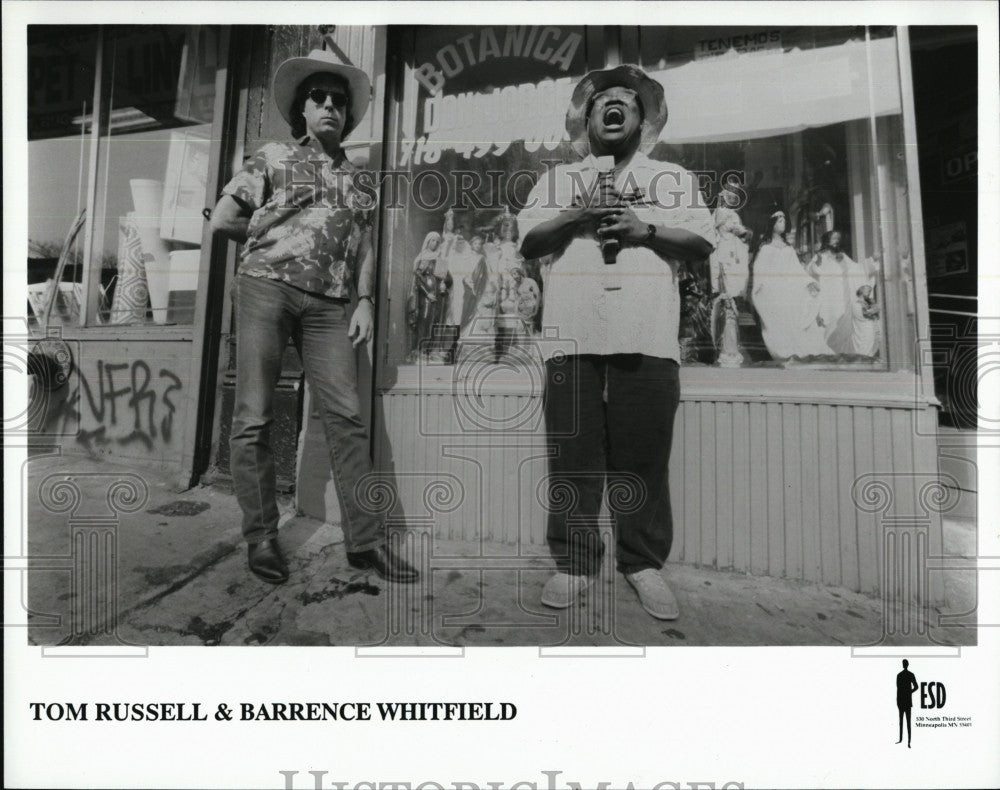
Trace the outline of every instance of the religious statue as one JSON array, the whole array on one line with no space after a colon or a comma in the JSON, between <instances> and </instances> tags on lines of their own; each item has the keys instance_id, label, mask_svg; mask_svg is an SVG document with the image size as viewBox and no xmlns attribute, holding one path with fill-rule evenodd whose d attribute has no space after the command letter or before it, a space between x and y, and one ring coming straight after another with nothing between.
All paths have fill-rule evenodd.
<instances>
[{"instance_id":1,"label":"religious statue","mask_svg":"<svg viewBox=\"0 0 1000 790\"><path fill-rule=\"evenodd\" d=\"M874 352L865 331L865 337L855 340L854 309L861 286L875 286L875 274L863 264L854 261L842 248L842 235L836 228L823 234L820 250L809 264L807 271L819 284L821 301L819 319L824 328L827 345L836 353L872 356Z\"/></svg>"},{"instance_id":2,"label":"religious statue","mask_svg":"<svg viewBox=\"0 0 1000 790\"><path fill-rule=\"evenodd\" d=\"M709 260L711 281L710 288L717 293L713 301L711 323L713 344L719 348L717 364L721 367L740 367L744 360L738 344L738 310L736 299L742 300L745 296L749 275L749 242L754 234L741 223L737 209L740 202L737 182L727 181L722 185L714 215L715 225L719 241Z\"/></svg>"},{"instance_id":3,"label":"religious statue","mask_svg":"<svg viewBox=\"0 0 1000 790\"><path fill-rule=\"evenodd\" d=\"M449 326L458 327L459 336L465 336L470 330L480 296L485 286L487 275L482 236L476 235L468 242L460 235L454 241L448 261L448 266L452 284L444 323Z\"/></svg>"},{"instance_id":4,"label":"religious statue","mask_svg":"<svg viewBox=\"0 0 1000 790\"><path fill-rule=\"evenodd\" d=\"M760 320L763 340L771 357L776 360L811 356L825 352L815 343L816 333L812 326L817 324L818 296L823 287L807 274L794 250L788 245L786 236L787 220L784 211L776 211L771 215L753 264L753 284L752 301Z\"/></svg>"},{"instance_id":5,"label":"religious statue","mask_svg":"<svg viewBox=\"0 0 1000 790\"><path fill-rule=\"evenodd\" d=\"M440 321L442 297L447 295L447 286L436 270L440 255L441 234L434 230L426 234L421 250L414 260L411 287L407 300L406 318L412 337L411 347L413 357L428 357L432 350L431 339L434 325Z\"/></svg>"}]
</instances>

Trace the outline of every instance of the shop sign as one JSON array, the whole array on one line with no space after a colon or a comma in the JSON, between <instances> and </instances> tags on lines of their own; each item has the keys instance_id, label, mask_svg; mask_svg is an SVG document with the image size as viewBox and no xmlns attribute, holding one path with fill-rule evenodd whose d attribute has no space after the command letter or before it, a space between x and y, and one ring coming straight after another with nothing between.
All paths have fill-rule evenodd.
<instances>
[{"instance_id":1,"label":"shop sign","mask_svg":"<svg viewBox=\"0 0 1000 790\"><path fill-rule=\"evenodd\" d=\"M926 237L927 271L928 277L933 278L969 272L966 222L954 222L927 230Z\"/></svg>"},{"instance_id":2,"label":"shop sign","mask_svg":"<svg viewBox=\"0 0 1000 790\"><path fill-rule=\"evenodd\" d=\"M209 29L179 27L175 29L159 27L112 37L106 49L105 67L114 70L112 106L118 117L128 108L141 108L141 115L134 109L133 113L147 123L171 117L177 110L185 120L200 121L211 117L212 105L205 102L206 90L214 96L215 34ZM92 122L95 37L72 36L32 45L29 54L29 138L73 133ZM212 69L206 73L206 59ZM112 115L112 130L117 126Z\"/></svg>"},{"instance_id":3,"label":"shop sign","mask_svg":"<svg viewBox=\"0 0 1000 790\"><path fill-rule=\"evenodd\" d=\"M487 93L468 92L455 95L438 95L427 98L422 105L423 128L426 133L415 145L404 146L402 165L407 165L412 155L415 164L437 162L443 149L456 150L466 158L480 158L488 154L502 155L513 141L523 140L527 151L554 150L565 137L565 113L574 85L574 78L566 77L557 80L545 79L536 84L528 83L497 88Z\"/></svg>"},{"instance_id":4,"label":"shop sign","mask_svg":"<svg viewBox=\"0 0 1000 790\"><path fill-rule=\"evenodd\" d=\"M89 30L83 35L69 35L55 39L31 42L28 55L27 87L28 111L28 139L69 134L80 131L72 122L91 105L93 94L94 63L96 47L96 34Z\"/></svg>"},{"instance_id":5,"label":"shop sign","mask_svg":"<svg viewBox=\"0 0 1000 790\"><path fill-rule=\"evenodd\" d=\"M978 165L978 149L973 146L965 146L946 153L942 158L942 167L941 178L942 184L960 181L977 175Z\"/></svg>"},{"instance_id":6,"label":"shop sign","mask_svg":"<svg viewBox=\"0 0 1000 790\"><path fill-rule=\"evenodd\" d=\"M556 67L563 72L569 72L575 54L582 43L582 34L575 32L569 32L554 26L510 26L502 27L486 26L473 33L469 33L439 48L431 59L416 68L415 78L432 96L439 93L448 79L458 76L467 68L497 58L527 58Z\"/></svg>"},{"instance_id":7,"label":"shop sign","mask_svg":"<svg viewBox=\"0 0 1000 790\"><path fill-rule=\"evenodd\" d=\"M782 35L780 30L767 30L698 40L695 44L694 55L696 60L721 56L731 52L742 54L771 51L782 49Z\"/></svg>"},{"instance_id":8,"label":"shop sign","mask_svg":"<svg viewBox=\"0 0 1000 790\"><path fill-rule=\"evenodd\" d=\"M178 72L178 52L175 42L158 36L128 37L116 41L115 59L116 78L120 81L115 90L137 100L129 103L138 103L140 97L152 96L164 101L172 98L176 88L176 76Z\"/></svg>"}]
</instances>

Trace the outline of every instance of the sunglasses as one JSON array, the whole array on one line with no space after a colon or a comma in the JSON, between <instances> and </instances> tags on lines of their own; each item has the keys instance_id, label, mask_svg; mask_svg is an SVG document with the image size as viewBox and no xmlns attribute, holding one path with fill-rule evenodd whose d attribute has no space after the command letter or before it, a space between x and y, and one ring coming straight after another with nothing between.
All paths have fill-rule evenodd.
<instances>
[{"instance_id":1,"label":"sunglasses","mask_svg":"<svg viewBox=\"0 0 1000 790\"><path fill-rule=\"evenodd\" d=\"M316 104L321 106L326 103L327 98L330 98L334 107L340 109L347 107L349 103L349 97L344 93L318 88L312 88L307 94L308 98Z\"/></svg>"}]
</instances>

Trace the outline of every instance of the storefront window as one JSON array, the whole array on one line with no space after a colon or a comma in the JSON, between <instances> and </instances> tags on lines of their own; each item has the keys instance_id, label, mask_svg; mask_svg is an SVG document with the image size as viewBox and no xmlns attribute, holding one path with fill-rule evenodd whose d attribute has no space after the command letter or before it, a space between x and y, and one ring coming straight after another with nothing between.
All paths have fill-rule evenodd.
<instances>
[{"instance_id":1,"label":"storefront window","mask_svg":"<svg viewBox=\"0 0 1000 790\"><path fill-rule=\"evenodd\" d=\"M636 37L639 63L665 90L670 118L650 156L679 164L700 175L702 195L715 216L720 245L710 259L682 265L681 364L743 368L809 366L880 370L912 366L915 329L900 78L895 36L892 28L642 28ZM399 117L397 161L406 174L408 190L389 191L400 203L388 211L391 240L386 365L452 363L471 347L493 344L496 362L521 340L529 343L545 324L545 292L538 261L522 261L517 252L517 213L534 181L555 162L576 160L564 132L565 111L575 82L599 57L586 57L584 28L496 28L416 29L405 62ZM544 58L533 47L508 45L510 35L527 30L547 45Z\"/></svg>"},{"instance_id":2,"label":"storefront window","mask_svg":"<svg viewBox=\"0 0 1000 790\"><path fill-rule=\"evenodd\" d=\"M82 261L83 233L70 234L86 203L87 167L90 141L80 119L92 111L98 30L91 26L76 28L69 35L64 27L32 26L28 28L28 148L29 162L28 207L29 229L28 270L28 314L31 322L42 322L48 301L53 300L49 320L51 324L77 324L82 303ZM53 293L57 264L65 252L65 261L58 293Z\"/></svg>"},{"instance_id":3,"label":"storefront window","mask_svg":"<svg viewBox=\"0 0 1000 790\"><path fill-rule=\"evenodd\" d=\"M706 265L687 265L683 285L681 337L683 363L728 366L829 365L878 369L906 363L914 335L905 167L903 159L900 84L895 40L891 29L836 28L640 28L640 51L643 68L664 85L671 116L652 157L676 162L702 175L702 193L715 215L720 246Z\"/></svg>"},{"instance_id":4,"label":"storefront window","mask_svg":"<svg viewBox=\"0 0 1000 790\"><path fill-rule=\"evenodd\" d=\"M96 197L94 215L86 219L91 234L90 265L98 282L96 302L88 310L87 324L190 324L199 272L215 102L216 75L223 62L218 31L215 27L153 26L93 30L67 38L61 30L37 30L30 42L29 94L33 97L29 112L30 205L32 252L52 253L86 203L85 191L92 188ZM75 281L73 297L76 314L84 305L81 244L63 278ZM75 60L60 73L46 65L55 53L69 49ZM100 132L96 172L91 172L91 140L95 121ZM94 81L98 66L102 75L96 114ZM77 180L67 185L67 173ZM68 324L79 320L67 314Z\"/></svg>"},{"instance_id":5,"label":"storefront window","mask_svg":"<svg viewBox=\"0 0 1000 790\"><path fill-rule=\"evenodd\" d=\"M409 50L402 89L396 162L400 176L390 187L386 214L392 236L390 269L386 282L389 298L387 365L451 364L472 350L499 361L540 332L544 287L537 262L523 260L519 253L516 214L538 176L550 164L575 158L565 138L562 114L551 112L553 107L565 108L576 80L586 71L586 39L582 27L530 26L416 28L401 44Z\"/></svg>"}]
</instances>

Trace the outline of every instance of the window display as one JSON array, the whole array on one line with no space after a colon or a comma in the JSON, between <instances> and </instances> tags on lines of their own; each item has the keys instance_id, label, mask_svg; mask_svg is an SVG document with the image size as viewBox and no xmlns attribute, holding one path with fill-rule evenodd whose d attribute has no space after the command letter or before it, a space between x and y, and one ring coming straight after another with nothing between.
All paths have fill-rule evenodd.
<instances>
[{"instance_id":1,"label":"window display","mask_svg":"<svg viewBox=\"0 0 1000 790\"><path fill-rule=\"evenodd\" d=\"M80 121L92 109L98 30L95 26L80 26L68 33L64 27L34 25L28 27L28 149L30 178L28 186L29 243L27 252L28 320L44 328L47 305L51 305L48 321L53 325L79 324L79 313L83 303L82 288L83 232L69 233L84 209L90 141ZM57 287L55 279L61 257L64 269Z\"/></svg>"},{"instance_id":2,"label":"window display","mask_svg":"<svg viewBox=\"0 0 1000 790\"><path fill-rule=\"evenodd\" d=\"M821 288L802 266L794 249L787 241L787 219L784 212L778 211L771 216L767 230L754 257L754 282L750 301L757 313L762 337L768 353L775 360L826 354L830 353L830 347L822 341L819 295Z\"/></svg>"},{"instance_id":3,"label":"window display","mask_svg":"<svg viewBox=\"0 0 1000 790\"><path fill-rule=\"evenodd\" d=\"M811 365L878 370L912 361L913 309L898 59L892 28L641 28L637 30L639 63L664 87L671 115L650 156L698 173L702 198L713 209L718 246L706 261L684 263L678 272L682 301L681 364L725 367ZM488 35L457 29L417 29L411 39L399 108L399 162L405 166L409 190L391 216L393 258L388 276L387 369L399 364L451 364L461 359L463 343L493 344L494 360L546 329L545 298L546 261L522 260L517 251L517 217L534 182L554 163L572 161L563 112L575 79L585 70L582 45L570 58L541 58L511 45L497 57L489 45L481 58L449 59L456 42L501 41L515 28L498 28ZM577 29L551 29L547 38L566 43ZM405 294L396 272L406 268Z\"/></svg>"},{"instance_id":4,"label":"window display","mask_svg":"<svg viewBox=\"0 0 1000 790\"><path fill-rule=\"evenodd\" d=\"M738 316L740 308L745 306L749 276L749 243L753 237L753 232L742 224L737 210L741 202L739 181L732 175L721 187L713 217L718 240L716 248L710 257L710 288L718 294L713 300L712 339L718 354L718 362L721 367L739 367L745 361L738 347Z\"/></svg>"},{"instance_id":5,"label":"window display","mask_svg":"<svg viewBox=\"0 0 1000 790\"><path fill-rule=\"evenodd\" d=\"M639 29L641 61L664 85L671 104L671 119L652 157L679 163L703 175L702 195L714 204L719 244L707 267L689 266L681 327L683 363L725 367L806 364L885 369L891 356L901 365L913 342L911 295L903 284L909 277L909 223L905 200L899 75L893 30L884 28L643 28ZM887 298L902 310L894 334L885 332ZM862 285L868 286L863 319L852 321ZM826 249L824 239L837 239L837 250ZM711 97L712 113L704 112L706 94Z\"/></svg>"},{"instance_id":6,"label":"window display","mask_svg":"<svg viewBox=\"0 0 1000 790\"><path fill-rule=\"evenodd\" d=\"M399 176L390 181L390 200L383 202L390 225L392 257L382 275L390 306L383 331L387 346L386 368L408 364L455 365L474 347L494 361L511 361L515 349L540 333L544 296L540 261L525 261L518 251L517 212L546 163L570 157L562 117L552 116L551 106L565 107L574 79L586 71L583 27L488 26L478 27L417 28L400 43L414 67L405 73L400 107L396 167Z\"/></svg>"},{"instance_id":7,"label":"window display","mask_svg":"<svg viewBox=\"0 0 1000 790\"><path fill-rule=\"evenodd\" d=\"M874 342L874 328L868 324L877 319L878 310L874 298L875 279L872 262L867 266L856 263L843 250L841 232L829 229L821 238L820 250L806 267L818 291L820 304L817 318L824 331L824 338L830 349L837 353L873 356L876 350ZM855 307L862 302L864 315L855 315Z\"/></svg>"},{"instance_id":8,"label":"window display","mask_svg":"<svg viewBox=\"0 0 1000 790\"><path fill-rule=\"evenodd\" d=\"M508 209L495 223L466 238L469 230L464 227L456 229L454 208L445 212L441 232L429 231L413 264L413 278L406 304L406 315L409 332L407 361L450 365L465 342L492 342L498 360L512 343L537 335L541 298L540 281L537 270L527 266L518 249L517 221Z\"/></svg>"},{"instance_id":9,"label":"window display","mask_svg":"<svg viewBox=\"0 0 1000 790\"><path fill-rule=\"evenodd\" d=\"M224 61L218 28L209 26L166 26L86 28L69 36L64 29L37 25L29 36L29 162L34 184L66 184L66 189L29 189L29 283L49 274L44 262L58 256L58 241L86 203L88 190L96 193L93 216L87 217L93 242L87 258L82 248L83 233L63 279L76 281L87 324L184 324L192 322L199 270L215 102L216 76ZM85 257L99 282L96 303L84 307L82 289ZM94 123L100 123L96 172L91 172ZM53 67L60 54L72 53L67 70ZM95 87L103 108L95 112ZM102 85L94 86L95 74L103 74Z\"/></svg>"}]
</instances>

